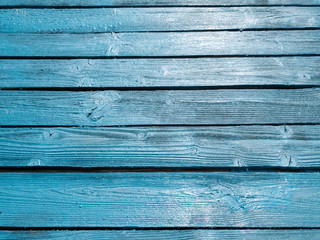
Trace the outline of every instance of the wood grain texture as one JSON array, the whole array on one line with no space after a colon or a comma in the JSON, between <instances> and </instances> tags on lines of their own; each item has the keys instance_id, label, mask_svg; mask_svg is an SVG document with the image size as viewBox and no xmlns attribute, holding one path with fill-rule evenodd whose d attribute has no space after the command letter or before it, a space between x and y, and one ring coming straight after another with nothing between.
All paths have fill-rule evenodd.
<instances>
[{"instance_id":1,"label":"wood grain texture","mask_svg":"<svg viewBox=\"0 0 320 240\"><path fill-rule=\"evenodd\" d=\"M65 56L74 57L86 57L90 56L95 57L140 56L146 56L150 57L159 56L205 56L226 55L230 56L235 55L287 55L310 54L320 54L320 30L295 30L293 31L266 31L222 32L179 32L125 33L78 34L0 34L0 56L12 57L17 56L61 57Z\"/></svg>"},{"instance_id":2,"label":"wood grain texture","mask_svg":"<svg viewBox=\"0 0 320 240\"><path fill-rule=\"evenodd\" d=\"M33 227L160 227L281 227L320 227L320 172L308 173L245 172L195 173L186 172L166 173L139 173L1 173L0 200L0 209L1 213L0 226Z\"/></svg>"},{"instance_id":3,"label":"wood grain texture","mask_svg":"<svg viewBox=\"0 0 320 240\"><path fill-rule=\"evenodd\" d=\"M94 126L167 124L230 124L301 123L319 123L320 115L320 88L311 88L309 89L231 89L218 90L160 91L107 91L85 92L49 91L0 91L0 125L73 125L77 126L90 125Z\"/></svg>"},{"instance_id":4,"label":"wood grain texture","mask_svg":"<svg viewBox=\"0 0 320 240\"><path fill-rule=\"evenodd\" d=\"M172 8L100 8L78 9L0 9L0 33L94 33L104 32L171 31L206 30L237 29L264 29L297 28L320 28L320 7L262 7L202 8L180 8L174 7Z\"/></svg>"},{"instance_id":5,"label":"wood grain texture","mask_svg":"<svg viewBox=\"0 0 320 240\"><path fill-rule=\"evenodd\" d=\"M240 126L236 127L146 127L122 128L0 128L0 166L13 167L40 166L67 167L156 167L160 168L175 167L302 167L320 167L320 126Z\"/></svg>"},{"instance_id":6,"label":"wood grain texture","mask_svg":"<svg viewBox=\"0 0 320 240\"><path fill-rule=\"evenodd\" d=\"M121 239L142 240L140 239L148 240L171 239L185 240L192 239L209 239L216 240L214 239L239 240L254 240L258 239L275 240L285 240L289 239L293 240L308 239L318 239L320 236L320 230L279 230L281 231L273 230L171 230L173 231L166 230L158 231L154 230L142 231L127 230L111 231L92 230L88 231L0 231L0 240L14 240L18 239L25 240L61 239L76 240L91 240L106 239L117 240Z\"/></svg>"},{"instance_id":7,"label":"wood grain texture","mask_svg":"<svg viewBox=\"0 0 320 240\"><path fill-rule=\"evenodd\" d=\"M21 0L0 0L0 6L192 6L197 5L208 6L212 6L249 5L310 5L320 5L320 0L307 0L309 1L301 0L241 0L243 1L235 0L231 0L227 1L223 0L164 0L89 0L91 1L85 0L27 0L29 1Z\"/></svg>"},{"instance_id":8,"label":"wood grain texture","mask_svg":"<svg viewBox=\"0 0 320 240\"><path fill-rule=\"evenodd\" d=\"M282 57L276 58L270 57L262 58L195 58L173 59L86 59L60 60L51 59L41 60L0 60L0 88L26 88L49 87L159 87L202 86L222 86L245 85L286 85L290 86L299 85L320 85L320 57Z\"/></svg>"}]
</instances>

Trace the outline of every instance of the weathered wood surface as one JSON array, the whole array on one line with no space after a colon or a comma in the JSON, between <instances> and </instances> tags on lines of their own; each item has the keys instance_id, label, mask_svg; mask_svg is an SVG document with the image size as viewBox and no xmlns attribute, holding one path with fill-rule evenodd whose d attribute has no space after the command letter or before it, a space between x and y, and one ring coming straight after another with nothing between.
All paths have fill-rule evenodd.
<instances>
[{"instance_id":1,"label":"weathered wood surface","mask_svg":"<svg viewBox=\"0 0 320 240\"><path fill-rule=\"evenodd\" d=\"M202 8L184 8L175 7L171 8L105 8L73 9L0 9L0 33L73 33L126 32L149 31L184 31L193 30L250 29L313 28L320 28L320 7L271 7L262 7Z\"/></svg>"},{"instance_id":2,"label":"weathered wood surface","mask_svg":"<svg viewBox=\"0 0 320 240\"><path fill-rule=\"evenodd\" d=\"M154 57L155 56L205 56L226 55L230 56L235 55L281 55L320 54L320 30L292 30L288 31L245 31L241 32L237 31L233 32L169 32L115 33L83 34L0 34L0 56L12 57L19 56L61 57L65 56L74 57L86 57L90 56L95 57L140 56Z\"/></svg>"},{"instance_id":3,"label":"weathered wood surface","mask_svg":"<svg viewBox=\"0 0 320 240\"><path fill-rule=\"evenodd\" d=\"M195 173L186 172L172 173L140 173L1 173L0 200L0 226L31 227L155 227L180 227L184 226L193 227L320 227L320 172L308 173L245 172Z\"/></svg>"},{"instance_id":4,"label":"weathered wood surface","mask_svg":"<svg viewBox=\"0 0 320 240\"><path fill-rule=\"evenodd\" d=\"M290 86L299 85L320 85L320 57L280 57L276 58L272 57L250 58L195 58L173 59L85 59L59 60L52 59L40 60L0 60L0 88L27 88L50 87L156 87L203 86L262 85L286 85Z\"/></svg>"},{"instance_id":5,"label":"weathered wood surface","mask_svg":"<svg viewBox=\"0 0 320 240\"><path fill-rule=\"evenodd\" d=\"M236 126L232 127L146 127L122 128L0 128L0 166L20 167L31 166L79 167L155 167L159 168L178 167L305 167L320 167L320 126Z\"/></svg>"},{"instance_id":6,"label":"weathered wood surface","mask_svg":"<svg viewBox=\"0 0 320 240\"><path fill-rule=\"evenodd\" d=\"M85 0L27 0L29 1L21 0L0 0L0 6L65 6L196 6L226 6L237 5L235 6L256 5L296 5L320 5L320 1L318 0L257 0L231 0L227 1L223 0L162 0L89 0L91 1Z\"/></svg>"},{"instance_id":7,"label":"weathered wood surface","mask_svg":"<svg viewBox=\"0 0 320 240\"><path fill-rule=\"evenodd\" d=\"M309 89L240 89L172 91L159 90L155 91L107 91L85 92L51 91L0 91L0 125L46 125L81 126L85 125L100 126L126 125L197 124L258 124L273 123L277 124L292 123L319 123L320 115L320 88L311 88Z\"/></svg>"},{"instance_id":8,"label":"weathered wood surface","mask_svg":"<svg viewBox=\"0 0 320 240\"><path fill-rule=\"evenodd\" d=\"M314 229L310 230L160 230L137 231L133 230L111 231L106 230L74 231L0 231L0 240L14 240L18 239L27 240L59 239L78 240L91 240L106 239L117 240L121 239L140 240L142 239L147 240L172 239L184 240L191 239L189 240L198 239L213 239L211 240L220 239L233 240L237 239L242 240L254 240L258 239L273 240L285 240L318 239L320 236L320 230Z\"/></svg>"},{"instance_id":9,"label":"weathered wood surface","mask_svg":"<svg viewBox=\"0 0 320 240\"><path fill-rule=\"evenodd\" d=\"M233 0L229 1L215 0L41 0L0 0L0 89L10 88L0 91L0 225L0 239L195 239L317 239L320 235L320 147L320 5L320 0ZM48 167L56 172L31 172L39 166ZM259 171L231 171L241 167L259 167ZM117 169L88 169L82 167L101 167ZM34 227L34 231L19 231L25 227ZM289 172L293 167L307 172ZM149 229L148 231L129 231L134 228ZM57 228L81 231L52 231ZM279 172L275 170L281 167L289 171ZM39 231L43 226L48 231ZM180 227L190 228L183 231Z\"/></svg>"}]
</instances>

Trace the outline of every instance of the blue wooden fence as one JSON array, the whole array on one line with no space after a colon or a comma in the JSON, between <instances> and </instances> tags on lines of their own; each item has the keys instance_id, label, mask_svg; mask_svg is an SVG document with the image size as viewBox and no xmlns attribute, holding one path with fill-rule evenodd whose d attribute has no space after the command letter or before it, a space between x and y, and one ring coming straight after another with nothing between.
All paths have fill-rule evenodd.
<instances>
[{"instance_id":1,"label":"blue wooden fence","mask_svg":"<svg viewBox=\"0 0 320 240\"><path fill-rule=\"evenodd\" d=\"M320 234L320 0L230 0L28 0L0 0L0 239L319 239Z\"/></svg>"}]
</instances>

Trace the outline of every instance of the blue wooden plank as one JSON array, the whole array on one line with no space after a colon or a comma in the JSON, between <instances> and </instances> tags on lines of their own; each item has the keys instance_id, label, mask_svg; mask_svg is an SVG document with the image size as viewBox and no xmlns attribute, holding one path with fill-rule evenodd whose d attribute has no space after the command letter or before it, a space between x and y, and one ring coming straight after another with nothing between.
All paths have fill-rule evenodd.
<instances>
[{"instance_id":1,"label":"blue wooden plank","mask_svg":"<svg viewBox=\"0 0 320 240\"><path fill-rule=\"evenodd\" d=\"M319 88L306 89L233 89L211 90L194 90L184 91L180 90L168 91L163 90L151 91L105 91L83 92L53 91L0 91L0 125L53 125L76 126L90 125L96 126L131 125L196 124L252 124L319 123L320 113Z\"/></svg>"},{"instance_id":2,"label":"blue wooden plank","mask_svg":"<svg viewBox=\"0 0 320 240\"><path fill-rule=\"evenodd\" d=\"M231 0L227 1L223 0L165 0L89 0L91 1L85 0L27 0L29 1L21 0L0 0L0 6L192 6L197 5L210 6L215 5L213 6L248 5L312 5L320 5L320 0L307 0L309 1L301 0L245 0L241 1L237 0Z\"/></svg>"},{"instance_id":3,"label":"blue wooden plank","mask_svg":"<svg viewBox=\"0 0 320 240\"><path fill-rule=\"evenodd\" d=\"M320 230L315 229L311 230L170 230L151 230L145 231L127 230L107 231L109 230L71 231L54 231L56 230L48 231L0 231L0 240L14 240L18 239L27 240L59 239L78 240L93 240L104 239L117 240L122 239L139 240L143 239L148 240L175 239L179 240L198 239L216 240L218 239L233 240L237 239L242 240L270 239L275 240L285 240L289 239L293 240L308 239L318 239L320 236Z\"/></svg>"},{"instance_id":4,"label":"blue wooden plank","mask_svg":"<svg viewBox=\"0 0 320 240\"><path fill-rule=\"evenodd\" d=\"M320 167L320 126L255 126L211 127L158 127L108 128L0 128L0 166L11 167L43 166L58 167L150 167L154 168L187 167L314 167Z\"/></svg>"},{"instance_id":5,"label":"blue wooden plank","mask_svg":"<svg viewBox=\"0 0 320 240\"><path fill-rule=\"evenodd\" d=\"M1 213L0 226L5 227L171 227L275 227L320 227L320 172L305 173L247 172L190 173L192 172L160 173L151 172L147 173L1 173L0 200L0 209Z\"/></svg>"},{"instance_id":6,"label":"blue wooden plank","mask_svg":"<svg viewBox=\"0 0 320 240\"><path fill-rule=\"evenodd\" d=\"M262 7L202 8L175 8L110 8L68 9L0 9L0 33L91 33L112 32L159 31L218 30L261 29L316 28L320 28L320 7Z\"/></svg>"},{"instance_id":7,"label":"blue wooden plank","mask_svg":"<svg viewBox=\"0 0 320 240\"><path fill-rule=\"evenodd\" d=\"M170 59L86 59L58 60L54 59L38 60L0 60L0 88L72 87L161 87L224 86L259 85L278 85L295 86L299 85L310 86L320 85L320 57L288 57L246 58L192 58Z\"/></svg>"},{"instance_id":8,"label":"blue wooden plank","mask_svg":"<svg viewBox=\"0 0 320 240\"><path fill-rule=\"evenodd\" d=\"M293 31L266 31L222 32L180 32L124 33L75 34L0 34L0 56L12 57L17 56L21 56L32 57L36 56L45 57L62 57L66 56L75 57L85 57L89 56L96 57L136 56L191 56L224 55L232 56L235 55L281 55L320 54L320 30L297 30Z\"/></svg>"},{"instance_id":9,"label":"blue wooden plank","mask_svg":"<svg viewBox=\"0 0 320 240\"><path fill-rule=\"evenodd\" d=\"M272 85L288 81L294 85L318 85L317 58L305 55L320 55L320 30L291 30L287 28L319 28L319 7L259 8L233 7L215 8L150 8L48 9L53 6L146 6L213 5L207 0L183 2L179 0L150 1L96 0L89 3L83 0L42 2L35 0L27 2L1 0L0 6L41 6L37 9L0 9L0 57L132 57L235 56L243 58L228 59L230 64L243 59L248 60L228 70L229 83L220 77L220 85L262 85L258 71L250 68L249 74L255 74L252 83L245 78L231 79L232 72L241 75L238 69L257 59L256 66L263 66L262 60L266 60L267 74L263 73L262 79ZM176 172L120 173L11 173L0 173L0 227L67 227L142 227L182 227L301 228L319 228L320 173L235 172L205 173ZM0 166L117 167L175 167L234 166L319 167L319 126L308 126L185 127L85 128L0 128ZM123 125L272 124L292 123L303 124L319 124L320 111L319 88L305 89L243 89L172 91L100 91L93 92L43 91L0 91L0 126L30 125L103 126ZM29 87L73 87L65 76L75 80L75 87L110 86L120 77L127 76L120 87L129 85L130 75L123 75L137 59L61 60L49 60L57 64L43 76L45 84L34 85L42 80L35 71L41 72L40 64L48 60L27 60L34 75L24 77L29 68L25 66L11 78L29 79ZM152 79L151 86L192 86L201 74L191 65L198 61L204 64L204 59L186 59L177 59L175 81L169 84L168 71L158 66L147 70L147 76L153 77L155 70L167 85L157 85L157 79ZM110 77L107 84L94 68L82 73L80 64L101 69L103 64L122 62L124 67ZM258 1L246 0L239 5L318 5L319 1L280 0ZM181 83L182 61L191 61L189 68L194 71L188 82ZM105 230L111 239L126 235L136 238L145 236L127 231L110 232ZM68 237L72 238L100 237L102 233L82 231ZM205 58L207 65L218 78L221 74L211 66L215 61L225 65L224 59ZM14 231L0 231L0 238L14 236L23 238L26 232ZM133 86L148 86L149 82L141 79L140 66L134 74L138 80ZM170 64L170 59L138 59L145 62ZM217 230L199 230L206 237L216 237ZM53 233L47 237L67 237L66 231ZM1 67L7 70L7 63L25 63L24 60L8 60ZM183 32L191 30L228 30L233 31L201 32ZM78 78L74 71L91 77L89 81ZM247 58L248 55L261 56L277 55L274 58ZM217 85L206 78L199 86ZM69 62L75 69L66 69L58 64ZM214 5L237 4L233 0L227 3L218 0ZM225 231L219 237L232 238L231 231ZM7 87L21 87L20 83L3 83ZM314 63L302 62L290 65L295 59L302 60L307 59ZM161 238L169 237L169 232L154 233ZM304 55L299 58L286 58L282 59L283 55ZM194 231L176 238L195 236ZM320 234L316 231L307 233L310 238ZM291 66L283 73L278 73L285 67L284 62ZM277 61L276 69L269 65L270 61ZM9 81L13 70L9 68L9 77L3 75ZM244 238L249 238L247 233L237 233ZM261 237L268 234L255 229ZM51 83L47 80L50 74L54 76ZM283 28L288 30L278 31L270 28ZM301 71L300 66L305 66L308 72ZM300 229L296 237L306 233ZM282 238L293 234L288 231L287 235L278 235ZM255 31L266 27L269 31ZM62 75L54 70L62 68ZM243 21L238 21L240 15L244 15ZM102 34L80 34L92 32ZM248 28L254 31L241 31Z\"/></svg>"}]
</instances>

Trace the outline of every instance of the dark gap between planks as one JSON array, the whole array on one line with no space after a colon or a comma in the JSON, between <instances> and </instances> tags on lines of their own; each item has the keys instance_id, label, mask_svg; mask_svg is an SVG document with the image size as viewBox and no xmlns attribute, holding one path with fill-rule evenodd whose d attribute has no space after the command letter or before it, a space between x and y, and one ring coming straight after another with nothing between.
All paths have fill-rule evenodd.
<instances>
[{"instance_id":1,"label":"dark gap between planks","mask_svg":"<svg viewBox=\"0 0 320 240\"><path fill-rule=\"evenodd\" d=\"M86 168L78 167L0 167L0 173L14 172L29 173L39 172L44 173L93 173L91 172L99 173L125 173L129 172L133 173L152 172L240 172L287 172L300 173L313 172L320 172L320 167L104 167L90 167Z\"/></svg>"},{"instance_id":2,"label":"dark gap between planks","mask_svg":"<svg viewBox=\"0 0 320 240\"><path fill-rule=\"evenodd\" d=\"M216 127L249 126L284 126L289 125L287 126L294 125L301 126L308 125L312 126L313 125L320 125L320 121L319 123L269 123L241 124L161 124L153 125L155 124L127 125L105 125L107 126L100 125L96 126L88 125L0 125L0 128L61 128L112 128L116 128L137 127L190 127Z\"/></svg>"},{"instance_id":3,"label":"dark gap between planks","mask_svg":"<svg viewBox=\"0 0 320 240\"><path fill-rule=\"evenodd\" d=\"M19 5L1 6L0 4L0 9L19 9L24 8L33 9L31 8L38 9L76 9L97 8L172 8L176 7L185 8L199 7L208 8L216 8L245 7L320 7L320 5L312 5L290 4L283 4L261 5L217 5L211 4L213 5L147 5L149 6L141 5L132 5L128 6L116 5L112 6L108 5L104 5L84 6L75 5L73 6L61 6L57 5L53 6L47 6L27 5L29 6L23 5Z\"/></svg>"},{"instance_id":4,"label":"dark gap between planks","mask_svg":"<svg viewBox=\"0 0 320 240\"><path fill-rule=\"evenodd\" d=\"M152 31L148 30L134 31L112 31L90 32L77 32L73 33L65 32L56 32L34 33L29 33L32 34L40 34L38 35L44 34L48 35L63 34L73 35L88 34L101 34L110 33L114 34L131 33L174 33L195 32L260 32L265 31L263 32L272 31L305 31L316 30L320 30L320 28L318 27L305 27L301 28L244 28L216 29L206 29L200 30L202 29L190 30L158 30ZM3 34L11 34L9 33L0 33ZM22 34L20 33L14 33L17 34Z\"/></svg>"},{"instance_id":5,"label":"dark gap between planks","mask_svg":"<svg viewBox=\"0 0 320 240\"><path fill-rule=\"evenodd\" d=\"M172 230L273 230L277 231L286 230L313 230L320 229L320 227L271 227L273 228L267 227L139 227L129 226L127 227L0 227L0 231L50 231L55 230L59 231L64 230L68 231L91 230L115 230L113 231L120 230L127 230L146 231L161 230L159 231Z\"/></svg>"},{"instance_id":6,"label":"dark gap between planks","mask_svg":"<svg viewBox=\"0 0 320 240\"><path fill-rule=\"evenodd\" d=\"M233 89L294 89L315 88L319 88L320 85L229 85L227 86L164 86L142 87L39 87L5 88L0 88L0 90L7 91L70 91L74 92L81 91L85 92L86 91L111 91L109 90L118 91L157 91L178 90L182 90L186 91L191 90L210 90Z\"/></svg>"},{"instance_id":7,"label":"dark gap between planks","mask_svg":"<svg viewBox=\"0 0 320 240\"><path fill-rule=\"evenodd\" d=\"M270 54L268 55L193 55L171 56L70 56L15 56L0 56L0 60L6 59L7 60L15 60L19 59L26 60L46 60L46 59L50 60L55 59L53 60L57 60L64 59L62 60L83 59L177 59L200 58L251 58L284 57L316 57L320 56L320 54L285 54L281 55L275 54Z\"/></svg>"}]
</instances>

